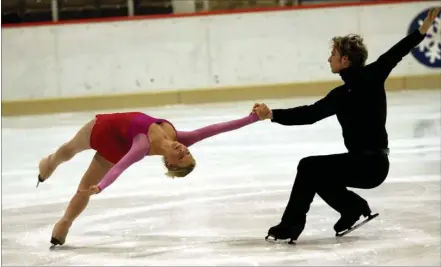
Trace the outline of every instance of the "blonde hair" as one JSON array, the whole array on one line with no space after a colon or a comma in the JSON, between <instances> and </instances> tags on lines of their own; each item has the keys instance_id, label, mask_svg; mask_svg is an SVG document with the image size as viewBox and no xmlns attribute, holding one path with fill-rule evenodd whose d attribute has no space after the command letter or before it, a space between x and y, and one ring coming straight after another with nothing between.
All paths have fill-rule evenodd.
<instances>
[{"instance_id":1,"label":"blonde hair","mask_svg":"<svg viewBox=\"0 0 441 267\"><path fill-rule=\"evenodd\" d=\"M344 36L337 36L332 38L333 48L337 50L341 56L347 56L349 60L353 66L364 66L366 62L368 56L368 52L366 47L361 36L356 34L351 34Z\"/></svg>"},{"instance_id":2,"label":"blonde hair","mask_svg":"<svg viewBox=\"0 0 441 267\"><path fill-rule=\"evenodd\" d=\"M194 161L189 164L190 165L182 166L173 166L169 165L165 157L163 157L163 160L164 164L168 171L164 174L167 176L171 178L175 178L176 177L181 178L186 176L192 172L196 166L196 162Z\"/></svg>"}]
</instances>

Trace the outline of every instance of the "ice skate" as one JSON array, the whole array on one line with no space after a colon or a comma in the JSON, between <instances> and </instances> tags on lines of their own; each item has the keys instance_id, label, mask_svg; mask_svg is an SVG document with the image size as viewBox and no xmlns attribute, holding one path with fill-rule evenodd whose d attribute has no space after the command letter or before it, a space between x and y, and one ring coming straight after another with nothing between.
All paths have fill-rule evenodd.
<instances>
[{"instance_id":1,"label":"ice skate","mask_svg":"<svg viewBox=\"0 0 441 267\"><path fill-rule=\"evenodd\" d=\"M67 221L63 219L62 219L56 223L53 229L51 238L50 243L52 244L50 248L51 249L52 249L57 245L62 245L65 243L67 234L68 234L70 227L72 224L72 222Z\"/></svg>"},{"instance_id":2,"label":"ice skate","mask_svg":"<svg viewBox=\"0 0 441 267\"><path fill-rule=\"evenodd\" d=\"M304 223L293 224L289 224L281 222L281 223L277 225L272 227L268 230L268 234L265 238L266 241L270 238L268 237L273 237L274 239L273 241L290 239L288 243L290 244L294 244L304 229L305 225Z\"/></svg>"},{"instance_id":3,"label":"ice skate","mask_svg":"<svg viewBox=\"0 0 441 267\"><path fill-rule=\"evenodd\" d=\"M54 167L50 165L50 159L52 156L53 155L49 155L48 157L42 159L39 164L39 168L38 181L36 187L38 187L39 183L41 183L43 182L51 176L55 169Z\"/></svg>"},{"instance_id":4,"label":"ice skate","mask_svg":"<svg viewBox=\"0 0 441 267\"><path fill-rule=\"evenodd\" d=\"M345 236L346 235L360 227L365 224L379 215L378 213L374 213L376 214L371 214L367 216L367 219L351 227L345 231L341 232L340 233L336 232L336 236L339 237Z\"/></svg>"},{"instance_id":5,"label":"ice skate","mask_svg":"<svg viewBox=\"0 0 441 267\"><path fill-rule=\"evenodd\" d=\"M372 214L371 210L366 202L363 208L356 211L347 212L347 213L341 215L341 217L334 226L334 230L336 231L336 236L339 237L343 236L349 233L368 222L369 221L378 216L378 213L374 214ZM363 221L356 225L355 225L358 220L359 220L361 216L363 216L367 218Z\"/></svg>"}]
</instances>

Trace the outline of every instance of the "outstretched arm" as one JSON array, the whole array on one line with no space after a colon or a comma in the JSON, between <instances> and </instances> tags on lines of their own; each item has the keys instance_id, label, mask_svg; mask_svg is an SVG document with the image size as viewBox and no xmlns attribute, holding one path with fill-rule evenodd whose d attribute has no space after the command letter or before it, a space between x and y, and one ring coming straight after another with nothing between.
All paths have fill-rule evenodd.
<instances>
[{"instance_id":1,"label":"outstretched arm","mask_svg":"<svg viewBox=\"0 0 441 267\"><path fill-rule=\"evenodd\" d=\"M386 52L379 57L377 61L371 64L381 77L381 78L385 79L396 65L401 61L404 56L405 56L426 37L427 32L440 12L441 8L437 7L438 8L432 8L429 12L420 28L416 30L401 40Z\"/></svg>"},{"instance_id":2,"label":"outstretched arm","mask_svg":"<svg viewBox=\"0 0 441 267\"><path fill-rule=\"evenodd\" d=\"M374 63L370 64L377 72L381 77L381 78L385 79L401 60L416 46L426 37L418 30L416 30L410 34L402 39L383 54Z\"/></svg>"},{"instance_id":3,"label":"outstretched arm","mask_svg":"<svg viewBox=\"0 0 441 267\"><path fill-rule=\"evenodd\" d=\"M150 146L148 138L145 134L138 134L134 139L131 148L124 157L111 168L103 178L98 185L99 192L100 192L110 185L129 167L136 162L142 159L149 151Z\"/></svg>"},{"instance_id":4,"label":"outstretched arm","mask_svg":"<svg viewBox=\"0 0 441 267\"><path fill-rule=\"evenodd\" d=\"M258 116L253 113L246 117L226 122L219 123L210 125L196 130L190 131L177 131L178 141L186 146L190 146L200 141L218 134L227 132L232 131L253 123L259 120Z\"/></svg>"},{"instance_id":5,"label":"outstretched arm","mask_svg":"<svg viewBox=\"0 0 441 267\"><path fill-rule=\"evenodd\" d=\"M330 92L323 98L311 105L298 106L293 108L283 109L276 109L270 110L268 116L271 121L279 124L288 126L295 125L307 125L312 124L328 117L336 114L338 105L338 93L339 87Z\"/></svg>"}]
</instances>

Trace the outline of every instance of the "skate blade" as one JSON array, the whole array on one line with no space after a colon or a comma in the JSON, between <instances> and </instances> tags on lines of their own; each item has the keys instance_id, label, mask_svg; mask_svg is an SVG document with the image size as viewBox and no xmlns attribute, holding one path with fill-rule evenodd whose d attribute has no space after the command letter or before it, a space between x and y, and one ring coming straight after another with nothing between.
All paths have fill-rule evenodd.
<instances>
[{"instance_id":1,"label":"skate blade","mask_svg":"<svg viewBox=\"0 0 441 267\"><path fill-rule=\"evenodd\" d=\"M61 245L59 246L63 245L59 240L53 237L52 236L50 243L52 244L49 248L49 250L53 250L55 249L57 245Z\"/></svg>"},{"instance_id":2,"label":"skate blade","mask_svg":"<svg viewBox=\"0 0 441 267\"><path fill-rule=\"evenodd\" d=\"M41 177L39 173L38 178L38 179L36 187L37 189L39 185L39 183L45 182L44 181Z\"/></svg>"},{"instance_id":3,"label":"skate blade","mask_svg":"<svg viewBox=\"0 0 441 267\"><path fill-rule=\"evenodd\" d=\"M265 237L265 240L270 243L275 244L286 244L286 243L291 245L295 245L296 240L290 239L288 237L289 241L287 243L286 240L288 239L279 239L275 238L272 236L269 235Z\"/></svg>"},{"instance_id":4,"label":"skate blade","mask_svg":"<svg viewBox=\"0 0 441 267\"><path fill-rule=\"evenodd\" d=\"M341 237L346 235L350 233L358 228L362 226L373 219L379 215L377 212L376 214L370 215L363 221L358 224L357 224L345 231L338 233L336 233L336 237Z\"/></svg>"}]
</instances>

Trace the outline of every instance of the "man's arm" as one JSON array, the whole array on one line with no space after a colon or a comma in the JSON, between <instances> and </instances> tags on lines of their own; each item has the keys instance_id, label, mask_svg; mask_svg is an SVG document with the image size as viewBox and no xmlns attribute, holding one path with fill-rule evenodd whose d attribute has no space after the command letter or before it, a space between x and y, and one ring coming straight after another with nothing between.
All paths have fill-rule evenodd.
<instances>
[{"instance_id":1,"label":"man's arm","mask_svg":"<svg viewBox=\"0 0 441 267\"><path fill-rule=\"evenodd\" d=\"M323 98L311 105L300 106L292 108L284 109L274 109L269 111L269 117L272 122L278 123L282 125L305 125L312 124L328 117L336 114L337 110L338 102L338 87L330 92Z\"/></svg>"},{"instance_id":2,"label":"man's arm","mask_svg":"<svg viewBox=\"0 0 441 267\"><path fill-rule=\"evenodd\" d=\"M434 8L429 10L428 14L420 28L416 30L401 40L379 57L377 61L369 65L378 73L382 79L388 78L387 77L395 66L416 46L424 40L427 32L440 12L441 8Z\"/></svg>"},{"instance_id":3,"label":"man's arm","mask_svg":"<svg viewBox=\"0 0 441 267\"><path fill-rule=\"evenodd\" d=\"M401 60L416 46L425 38L425 34L421 34L420 30L416 30L410 34L402 39L383 54L374 62L369 66L375 68L375 72L382 78L385 79Z\"/></svg>"}]
</instances>

